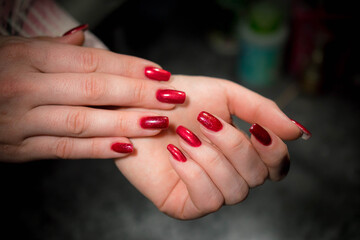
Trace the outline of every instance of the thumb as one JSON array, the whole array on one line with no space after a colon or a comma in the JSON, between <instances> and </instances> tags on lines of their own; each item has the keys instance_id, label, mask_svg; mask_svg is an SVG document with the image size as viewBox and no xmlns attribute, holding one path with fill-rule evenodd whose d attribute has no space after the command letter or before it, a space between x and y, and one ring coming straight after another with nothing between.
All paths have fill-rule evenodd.
<instances>
[{"instance_id":1,"label":"thumb","mask_svg":"<svg viewBox=\"0 0 360 240\"><path fill-rule=\"evenodd\" d=\"M36 39L50 41L60 43L75 45L82 46L85 40L84 30L85 32L88 28L88 24L84 24L82 25L81 25L71 29L63 34L61 37L48 37L46 36L36 37Z\"/></svg>"},{"instance_id":2,"label":"thumb","mask_svg":"<svg viewBox=\"0 0 360 240\"><path fill-rule=\"evenodd\" d=\"M228 106L231 114L234 114L241 119L251 124L256 123L266 127L272 131L283 140L293 140L300 137L307 138L311 136L310 132L306 131L305 127L287 117L274 102L252 91L230 81L224 81L228 102Z\"/></svg>"}]
</instances>

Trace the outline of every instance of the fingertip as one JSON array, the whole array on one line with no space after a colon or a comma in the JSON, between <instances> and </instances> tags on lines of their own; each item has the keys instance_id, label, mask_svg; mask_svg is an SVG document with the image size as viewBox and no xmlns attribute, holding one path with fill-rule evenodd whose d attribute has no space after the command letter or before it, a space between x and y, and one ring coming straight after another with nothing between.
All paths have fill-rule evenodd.
<instances>
[{"instance_id":1,"label":"fingertip","mask_svg":"<svg viewBox=\"0 0 360 240\"><path fill-rule=\"evenodd\" d=\"M198 114L197 121L202 125L200 126L205 127L200 129L203 129L205 128L213 132L218 132L223 129L223 125L219 119L213 115L205 111L203 111Z\"/></svg>"},{"instance_id":2,"label":"fingertip","mask_svg":"<svg viewBox=\"0 0 360 240\"><path fill-rule=\"evenodd\" d=\"M182 104L185 102L186 98L186 94L185 92L169 88L165 88L167 89L158 89L156 92L156 99L160 102L170 104ZM171 105L168 107L172 107Z\"/></svg>"},{"instance_id":3,"label":"fingertip","mask_svg":"<svg viewBox=\"0 0 360 240\"><path fill-rule=\"evenodd\" d=\"M275 133L268 129L257 124L253 124L250 130L251 134L251 141L257 152L264 163L267 167L269 172L269 179L273 181L279 181L284 178L287 174L289 170L290 166L290 159L288 150L287 146Z\"/></svg>"},{"instance_id":4,"label":"fingertip","mask_svg":"<svg viewBox=\"0 0 360 240\"><path fill-rule=\"evenodd\" d=\"M69 30L62 35L63 36L67 36L72 35L78 32L82 32L86 31L89 27L89 25L87 24L82 24L80 25L75 27Z\"/></svg>"},{"instance_id":5,"label":"fingertip","mask_svg":"<svg viewBox=\"0 0 360 240\"><path fill-rule=\"evenodd\" d=\"M168 71L163 69L159 66L148 66L144 68L144 73L146 77L152 80L161 81L169 81L170 77L171 77L171 73Z\"/></svg>"},{"instance_id":6,"label":"fingertip","mask_svg":"<svg viewBox=\"0 0 360 240\"><path fill-rule=\"evenodd\" d=\"M172 144L168 144L167 147L167 149L170 153L173 159L174 159L179 162L186 162L187 160L186 156L181 152L181 150Z\"/></svg>"},{"instance_id":7,"label":"fingertip","mask_svg":"<svg viewBox=\"0 0 360 240\"><path fill-rule=\"evenodd\" d=\"M295 120L291 119L290 119L292 122L293 123L297 126L300 131L300 137L305 140L307 140L311 138L312 137L312 133L304 126Z\"/></svg>"},{"instance_id":8,"label":"fingertip","mask_svg":"<svg viewBox=\"0 0 360 240\"><path fill-rule=\"evenodd\" d=\"M83 31L78 31L72 34L64 35L62 37L58 37L58 42L68 44L82 46L84 43L85 39L85 35Z\"/></svg>"},{"instance_id":9,"label":"fingertip","mask_svg":"<svg viewBox=\"0 0 360 240\"><path fill-rule=\"evenodd\" d=\"M111 150L118 153L130 154L131 153L134 151L134 148L132 144L131 143L115 142L111 144Z\"/></svg>"},{"instance_id":10,"label":"fingertip","mask_svg":"<svg viewBox=\"0 0 360 240\"><path fill-rule=\"evenodd\" d=\"M256 139L259 142L263 145L265 146L269 146L272 142L272 139L269 133L263 127L256 123L250 127L249 131Z\"/></svg>"}]
</instances>

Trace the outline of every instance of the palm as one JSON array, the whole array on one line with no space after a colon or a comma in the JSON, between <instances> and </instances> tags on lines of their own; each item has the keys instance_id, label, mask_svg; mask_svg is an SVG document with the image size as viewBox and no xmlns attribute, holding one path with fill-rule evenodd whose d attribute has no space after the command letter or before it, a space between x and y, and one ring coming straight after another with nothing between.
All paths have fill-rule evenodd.
<instances>
[{"instance_id":1,"label":"palm","mask_svg":"<svg viewBox=\"0 0 360 240\"><path fill-rule=\"evenodd\" d=\"M199 217L202 213L197 212L195 207L187 207L192 205L188 192L185 185L180 179L169 162L169 153L165 147L170 143L178 146L178 137L175 132L177 125L184 125L196 133L201 136L198 123L196 120L197 115L202 111L208 111L221 117L227 121L231 120L229 111L227 105L226 95L221 80L202 77L197 77L175 76L171 83L176 89L182 90L187 93L187 102L182 106L170 111L163 111L159 113L169 117L170 121L170 125L169 129L156 137L131 139L137 151L125 159L116 159L116 164L120 170L135 187L136 187L147 197L161 210L174 217L181 218L190 218Z\"/></svg>"}]
</instances>

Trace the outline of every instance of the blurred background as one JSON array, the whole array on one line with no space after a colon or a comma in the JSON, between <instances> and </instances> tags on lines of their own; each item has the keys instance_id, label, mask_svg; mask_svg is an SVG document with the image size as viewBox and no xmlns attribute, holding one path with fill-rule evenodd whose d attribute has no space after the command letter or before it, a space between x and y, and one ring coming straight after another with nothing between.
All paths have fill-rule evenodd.
<instances>
[{"instance_id":1,"label":"blurred background","mask_svg":"<svg viewBox=\"0 0 360 240\"><path fill-rule=\"evenodd\" d=\"M242 239L270 240L295 239L360 239L360 128L360 108L359 93L360 89L359 44L359 11L352 1L322 1L298 0L288 1L202 0L142 0L76 1L64 0L58 2L82 23L90 23L91 30L113 51L145 58L156 62L174 74L202 75L227 79L237 82L276 101L284 112L304 125L314 134L309 141L288 142L292 163L288 177L280 183L267 182L262 186L252 190L246 201L236 206L224 207L218 212L197 220L179 221L162 214L121 175L111 160L62 161L58 160L36 162L16 165L0 163L0 215L2 239L173 239L221 239L225 240ZM234 118L235 125L247 132L249 125Z\"/></svg>"}]
</instances>

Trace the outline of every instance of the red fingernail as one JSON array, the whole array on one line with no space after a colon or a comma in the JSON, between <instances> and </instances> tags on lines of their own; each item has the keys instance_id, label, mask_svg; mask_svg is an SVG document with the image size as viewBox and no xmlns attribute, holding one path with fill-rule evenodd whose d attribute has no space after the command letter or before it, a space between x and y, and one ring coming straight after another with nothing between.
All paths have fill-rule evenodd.
<instances>
[{"instance_id":1,"label":"red fingernail","mask_svg":"<svg viewBox=\"0 0 360 240\"><path fill-rule=\"evenodd\" d=\"M185 92L175 90L167 89L161 89L156 92L156 97L160 102L177 104L181 104L185 102L186 95Z\"/></svg>"},{"instance_id":2,"label":"red fingernail","mask_svg":"<svg viewBox=\"0 0 360 240\"><path fill-rule=\"evenodd\" d=\"M146 67L145 70L145 75L149 78L154 80L163 81L168 81L170 79L171 73L163 69L155 67Z\"/></svg>"},{"instance_id":3,"label":"red fingernail","mask_svg":"<svg viewBox=\"0 0 360 240\"><path fill-rule=\"evenodd\" d=\"M167 147L168 151L171 153L175 160L179 161L180 162L186 162L187 160L183 153L176 147L174 145L170 144Z\"/></svg>"},{"instance_id":4,"label":"red fingernail","mask_svg":"<svg viewBox=\"0 0 360 240\"><path fill-rule=\"evenodd\" d=\"M176 133L184 140L190 145L194 147L199 147L201 145L201 141L200 140L196 135L186 128L182 126L178 126L176 130Z\"/></svg>"},{"instance_id":5,"label":"red fingernail","mask_svg":"<svg viewBox=\"0 0 360 240\"><path fill-rule=\"evenodd\" d=\"M203 111L198 115L197 119L202 125L208 129L216 132L220 131L223 127L222 123L214 116L207 112Z\"/></svg>"},{"instance_id":6,"label":"red fingernail","mask_svg":"<svg viewBox=\"0 0 360 240\"><path fill-rule=\"evenodd\" d=\"M129 153L133 152L133 145L128 143L115 143L111 145L111 149L116 152L121 153Z\"/></svg>"},{"instance_id":7,"label":"red fingernail","mask_svg":"<svg viewBox=\"0 0 360 240\"><path fill-rule=\"evenodd\" d=\"M87 24L83 24L81 25L80 25L76 27L71 29L63 34L62 36L66 36L74 33L80 31L86 31L88 29L89 25Z\"/></svg>"},{"instance_id":8,"label":"red fingernail","mask_svg":"<svg viewBox=\"0 0 360 240\"><path fill-rule=\"evenodd\" d=\"M311 138L312 135L310 131L308 130L302 125L296 121L292 119L290 119L300 130L302 133L302 139L307 140L310 138Z\"/></svg>"},{"instance_id":9,"label":"red fingernail","mask_svg":"<svg viewBox=\"0 0 360 240\"><path fill-rule=\"evenodd\" d=\"M266 146L270 145L272 141L270 136L268 132L262 127L258 124L254 123L249 130L252 135L261 143Z\"/></svg>"},{"instance_id":10,"label":"red fingernail","mask_svg":"<svg viewBox=\"0 0 360 240\"><path fill-rule=\"evenodd\" d=\"M150 116L148 117L144 117L140 119L140 126L145 129L163 129L168 128L169 124L169 120L168 117L164 116Z\"/></svg>"}]
</instances>

